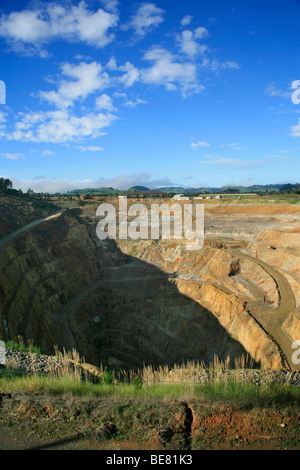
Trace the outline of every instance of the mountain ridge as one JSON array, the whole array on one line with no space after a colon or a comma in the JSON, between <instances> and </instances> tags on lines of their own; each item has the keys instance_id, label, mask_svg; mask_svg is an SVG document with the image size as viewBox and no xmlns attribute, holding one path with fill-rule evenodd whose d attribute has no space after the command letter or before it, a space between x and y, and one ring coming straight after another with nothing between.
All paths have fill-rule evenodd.
<instances>
[{"instance_id":1,"label":"mountain ridge","mask_svg":"<svg viewBox=\"0 0 300 470\"><path fill-rule=\"evenodd\" d=\"M110 187L91 188L87 188L71 190L63 194L73 195L87 193L85 194L104 195L110 195L114 196L129 193L142 193L146 195L150 191L155 191L168 194L190 194L227 192L229 193L238 192L242 194L244 193L274 191L278 192L300 190L300 184L271 184L265 185L239 186L208 187L186 188L180 186L162 187L151 189L147 187L138 185L132 187L127 190L122 190Z\"/></svg>"}]
</instances>

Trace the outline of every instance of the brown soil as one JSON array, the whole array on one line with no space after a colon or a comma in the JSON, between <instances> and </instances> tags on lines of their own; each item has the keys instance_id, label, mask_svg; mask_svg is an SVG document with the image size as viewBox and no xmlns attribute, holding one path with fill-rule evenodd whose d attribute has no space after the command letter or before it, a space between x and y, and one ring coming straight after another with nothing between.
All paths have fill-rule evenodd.
<instances>
[{"instance_id":1,"label":"brown soil","mask_svg":"<svg viewBox=\"0 0 300 470\"><path fill-rule=\"evenodd\" d=\"M238 205L223 207L221 205L215 206L208 206L204 209L208 212L215 213L221 212L225 214L233 214L233 215L238 213L259 215L260 214L266 214L270 215L273 214L277 215L290 214L300 214L300 205L275 205L277 206L264 204L265 205L245 204L246 205L240 204Z\"/></svg>"},{"instance_id":2,"label":"brown soil","mask_svg":"<svg viewBox=\"0 0 300 470\"><path fill-rule=\"evenodd\" d=\"M43 449L61 449L152 450L178 450L231 449L260 450L299 449L299 415L295 410L245 409L241 406L218 403L211 404L199 399L191 399L186 402L175 400L132 399L127 401L122 399L57 398L42 396L18 395L14 396L2 396L0 412L0 450Z\"/></svg>"}]
</instances>

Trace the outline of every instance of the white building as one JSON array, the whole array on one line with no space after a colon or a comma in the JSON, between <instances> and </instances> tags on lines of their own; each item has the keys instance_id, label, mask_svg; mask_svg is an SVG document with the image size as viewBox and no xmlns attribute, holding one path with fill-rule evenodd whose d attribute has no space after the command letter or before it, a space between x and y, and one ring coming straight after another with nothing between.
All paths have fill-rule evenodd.
<instances>
[{"instance_id":1,"label":"white building","mask_svg":"<svg viewBox=\"0 0 300 470\"><path fill-rule=\"evenodd\" d=\"M190 198L182 194L177 194L179 195L175 195L173 198L173 200L178 200L176 201L185 200L190 200Z\"/></svg>"}]
</instances>

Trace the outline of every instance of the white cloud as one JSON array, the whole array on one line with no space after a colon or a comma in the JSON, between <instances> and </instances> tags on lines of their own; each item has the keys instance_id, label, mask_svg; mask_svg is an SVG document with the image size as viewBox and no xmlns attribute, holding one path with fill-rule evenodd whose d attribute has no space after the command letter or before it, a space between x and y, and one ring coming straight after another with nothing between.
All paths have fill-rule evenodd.
<instances>
[{"instance_id":1,"label":"white cloud","mask_svg":"<svg viewBox=\"0 0 300 470\"><path fill-rule=\"evenodd\" d=\"M90 94L109 86L110 82L108 74L104 72L100 63L95 61L91 63L80 62L80 64L76 65L65 63L61 65L62 74L70 78L70 80L61 80L57 91L42 92L38 93L40 97L59 108L73 106L74 102L79 99L85 99Z\"/></svg>"},{"instance_id":2,"label":"white cloud","mask_svg":"<svg viewBox=\"0 0 300 470\"><path fill-rule=\"evenodd\" d=\"M222 62L216 59L210 59L206 57L205 57L202 62L202 66L207 69L214 72L217 72L221 70L236 70L240 69L240 65L235 61L224 61Z\"/></svg>"},{"instance_id":3,"label":"white cloud","mask_svg":"<svg viewBox=\"0 0 300 470\"><path fill-rule=\"evenodd\" d=\"M263 161L245 160L241 159L227 158L216 158L212 160L210 160L197 162L198 164L205 165L213 165L217 166L222 169L239 170L251 169L258 168L262 166L267 162Z\"/></svg>"},{"instance_id":4,"label":"white cloud","mask_svg":"<svg viewBox=\"0 0 300 470\"><path fill-rule=\"evenodd\" d=\"M38 8L13 12L8 15L2 15L0 19L0 36L4 37L15 49L19 49L23 52L27 51L24 45L28 45L34 47L28 50L45 53L41 48L41 46L53 40L62 39L72 42L83 42L98 47L103 47L113 40L114 35L109 33L109 30L117 25L119 16L115 13L111 13L100 8L96 12L89 10L85 1L83 0L77 6L69 5L64 6L56 2L48 3L40 2Z\"/></svg>"},{"instance_id":5,"label":"white cloud","mask_svg":"<svg viewBox=\"0 0 300 470\"><path fill-rule=\"evenodd\" d=\"M153 62L153 64L150 68L142 69L141 72L141 80L145 83L165 86L167 90L175 90L179 87L184 97L185 95L192 93L199 93L204 87L198 83L196 65L190 62L186 62L182 63L177 61L173 55L164 49L160 48L153 48L144 54L144 59Z\"/></svg>"},{"instance_id":6,"label":"white cloud","mask_svg":"<svg viewBox=\"0 0 300 470\"><path fill-rule=\"evenodd\" d=\"M120 66L119 69L120 70L124 72L125 72L119 79L122 84L126 87L131 87L135 82L139 80L140 76L140 72L138 68L137 68L132 64L128 61L127 61L124 66Z\"/></svg>"},{"instance_id":7,"label":"white cloud","mask_svg":"<svg viewBox=\"0 0 300 470\"><path fill-rule=\"evenodd\" d=\"M95 102L97 110L105 110L112 111L115 109L113 103L112 99L109 95L105 94L102 94L102 95L96 98L96 102Z\"/></svg>"},{"instance_id":8,"label":"white cloud","mask_svg":"<svg viewBox=\"0 0 300 470\"><path fill-rule=\"evenodd\" d=\"M203 142L199 141L195 143L191 143L191 148L194 150L196 150L201 147L210 147L210 144L207 142Z\"/></svg>"},{"instance_id":9,"label":"white cloud","mask_svg":"<svg viewBox=\"0 0 300 470\"><path fill-rule=\"evenodd\" d=\"M187 16L183 17L180 23L182 26L186 26L190 24L193 18L193 16L189 15L185 15Z\"/></svg>"},{"instance_id":10,"label":"white cloud","mask_svg":"<svg viewBox=\"0 0 300 470\"><path fill-rule=\"evenodd\" d=\"M286 92L276 88L277 87L273 84L271 84L267 87L266 92L268 94L272 97L274 96L278 96L282 97L291 98L292 94L292 91Z\"/></svg>"},{"instance_id":11,"label":"white cloud","mask_svg":"<svg viewBox=\"0 0 300 470\"><path fill-rule=\"evenodd\" d=\"M126 100L124 103L124 106L133 107L131 108L135 107L140 104L147 104L147 101L143 100L139 98L138 98L136 99L135 100L135 101L130 100Z\"/></svg>"},{"instance_id":12,"label":"white cloud","mask_svg":"<svg viewBox=\"0 0 300 470\"><path fill-rule=\"evenodd\" d=\"M146 172L142 172L144 173L132 174L131 175L125 174L119 175L112 178L102 178L97 181L97 186L100 187L113 187L113 188L126 190L133 186L140 185L145 186L149 188L154 188L166 186L172 186L173 184L168 177L157 179L153 178L152 175Z\"/></svg>"},{"instance_id":13,"label":"white cloud","mask_svg":"<svg viewBox=\"0 0 300 470\"><path fill-rule=\"evenodd\" d=\"M221 144L220 147L229 147L234 150L246 150L246 147L242 147L241 144L237 143L232 143L228 144Z\"/></svg>"},{"instance_id":14,"label":"white cloud","mask_svg":"<svg viewBox=\"0 0 300 470\"><path fill-rule=\"evenodd\" d=\"M1 157L10 160L15 160L24 159L24 154L20 153L1 153Z\"/></svg>"},{"instance_id":15,"label":"white cloud","mask_svg":"<svg viewBox=\"0 0 300 470\"><path fill-rule=\"evenodd\" d=\"M100 0L101 3L105 9L106 10L112 12L117 13L117 8L119 4L119 1L117 0Z\"/></svg>"},{"instance_id":16,"label":"white cloud","mask_svg":"<svg viewBox=\"0 0 300 470\"><path fill-rule=\"evenodd\" d=\"M71 180L67 178L60 179L52 178L48 178L44 176L26 180L19 180L15 178L12 178L14 188L19 189L20 187L23 191L27 191L30 188L36 192L47 192L51 193L62 192L90 187L111 187L122 190L126 190L135 185L141 185L152 188L175 185L166 177L159 179L153 178L151 174L144 172L145 173L131 174L133 175L124 174L109 178L93 179Z\"/></svg>"},{"instance_id":17,"label":"white cloud","mask_svg":"<svg viewBox=\"0 0 300 470\"><path fill-rule=\"evenodd\" d=\"M85 151L96 152L102 151L105 150L101 147L95 146L90 146L86 147L82 146L77 147L82 151L85 152Z\"/></svg>"},{"instance_id":18,"label":"white cloud","mask_svg":"<svg viewBox=\"0 0 300 470\"><path fill-rule=\"evenodd\" d=\"M56 155L56 152L54 151L47 150L43 150L41 154L43 156L41 157L47 156Z\"/></svg>"},{"instance_id":19,"label":"white cloud","mask_svg":"<svg viewBox=\"0 0 300 470\"><path fill-rule=\"evenodd\" d=\"M17 189L22 189L25 193L29 188L37 192L50 192L48 193L65 192L74 189L78 189L82 188L87 187L95 183L91 180L72 180L65 178L66 179L47 178L44 176L40 177L36 177L32 179L24 180L20 180L12 177L13 187Z\"/></svg>"},{"instance_id":20,"label":"white cloud","mask_svg":"<svg viewBox=\"0 0 300 470\"><path fill-rule=\"evenodd\" d=\"M109 126L118 117L111 113L114 109L112 100L106 93L96 97L96 107L100 112L89 112L84 108L80 111L76 110L72 112L68 109L74 106L76 100L85 100L90 94L94 94L108 84L110 79L100 64L94 61L90 63L81 63L77 65L66 63L61 66L63 75L70 78L70 80L63 79L59 82L57 91L41 92L37 95L56 107L56 110L42 111L30 111L18 114L13 128L9 132L1 123L5 117L0 115L0 136L10 140L33 142L58 143L77 142L87 138L94 138L104 134L103 129Z\"/></svg>"},{"instance_id":21,"label":"white cloud","mask_svg":"<svg viewBox=\"0 0 300 470\"><path fill-rule=\"evenodd\" d=\"M197 39L201 39L207 36L208 34L208 30L204 27L200 27L196 28L196 29L194 33L194 37Z\"/></svg>"},{"instance_id":22,"label":"white cloud","mask_svg":"<svg viewBox=\"0 0 300 470\"><path fill-rule=\"evenodd\" d=\"M291 132L292 130L291 135L291 136L296 137L300 137L300 119L299 117L298 124L293 126L292 125Z\"/></svg>"},{"instance_id":23,"label":"white cloud","mask_svg":"<svg viewBox=\"0 0 300 470\"><path fill-rule=\"evenodd\" d=\"M7 123L6 118L6 114L0 110L0 137L2 137L5 135L6 121Z\"/></svg>"},{"instance_id":24,"label":"white cloud","mask_svg":"<svg viewBox=\"0 0 300 470\"><path fill-rule=\"evenodd\" d=\"M124 101L120 104L124 105L122 106L135 107L140 104L148 104L148 102L142 99L138 98L133 99L129 99L126 93L115 92L113 95L115 98L120 98Z\"/></svg>"},{"instance_id":25,"label":"white cloud","mask_svg":"<svg viewBox=\"0 0 300 470\"><path fill-rule=\"evenodd\" d=\"M163 16L165 12L154 4L152 3L142 3L135 14L131 18L129 24L124 29L133 28L136 35L142 37L150 31L157 27L164 20Z\"/></svg>"},{"instance_id":26,"label":"white cloud","mask_svg":"<svg viewBox=\"0 0 300 470\"><path fill-rule=\"evenodd\" d=\"M200 45L197 41L197 39L201 39L206 36L208 32L206 28L199 28L194 32L190 30L185 30L179 35L177 35L177 39L181 52L189 56L189 57L193 57L199 53L203 54L207 49L207 45Z\"/></svg>"},{"instance_id":27,"label":"white cloud","mask_svg":"<svg viewBox=\"0 0 300 470\"><path fill-rule=\"evenodd\" d=\"M15 125L15 129L10 133L5 133L7 140L13 140L29 142L39 142L58 143L75 142L87 138L94 138L104 134L103 128L110 126L112 122L117 117L109 113L106 115L102 113L89 113L82 116L77 116L73 115L66 110L56 110L56 111L20 113L20 119Z\"/></svg>"},{"instance_id":28,"label":"white cloud","mask_svg":"<svg viewBox=\"0 0 300 470\"><path fill-rule=\"evenodd\" d=\"M205 88L198 83L197 74L197 68L196 64L189 61L181 61L174 55L165 49L158 47L154 47L144 54L143 60L153 62L153 65L147 68L138 68L128 61L123 66L118 66L114 58L109 61L110 67L114 70L124 72L119 78L113 79L128 88L137 82L141 82L147 84L161 86L165 86L167 90L180 90L183 96L193 93L198 93ZM120 96L125 94L117 92L113 96Z\"/></svg>"}]
</instances>

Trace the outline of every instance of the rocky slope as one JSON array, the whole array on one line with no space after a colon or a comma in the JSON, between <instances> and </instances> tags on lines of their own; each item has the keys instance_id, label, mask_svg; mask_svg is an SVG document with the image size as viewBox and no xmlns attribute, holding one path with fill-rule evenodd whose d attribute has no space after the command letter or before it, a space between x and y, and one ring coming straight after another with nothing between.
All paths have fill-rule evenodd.
<instances>
[{"instance_id":1,"label":"rocky slope","mask_svg":"<svg viewBox=\"0 0 300 470\"><path fill-rule=\"evenodd\" d=\"M114 367L134 368L149 364L155 365L179 363L188 360L211 362L216 354L221 360L230 355L232 359L248 354L256 365L276 369L284 365L281 350L251 313L247 305L252 302L263 305L265 299L272 299L269 312L274 312L280 301L276 282L262 267L240 256L231 247L237 247L263 259L283 272L288 261L290 267L286 273L295 292L298 285L298 268L292 262L297 243L292 232L290 245L278 247L276 254L266 247L274 238L264 239L265 219L262 225L252 227L253 238L249 246L239 239L239 230L235 231L236 239L228 238L226 250L215 250L213 237L206 239L203 249L197 252L186 251L185 244L178 241L100 241L96 236L96 223L91 216L82 218L82 212L69 209L56 219L47 221L11 241L0 253L0 338L16 340L21 333L25 342L31 340L42 348L42 353L53 354L55 344L59 350L76 348L87 361L97 365L101 363ZM284 325L291 336L297 335L299 318L296 310ZM218 224L224 215L212 209L206 226ZM223 234L226 239L227 227L223 228ZM292 210L288 217L296 218Z\"/></svg>"}]
</instances>

